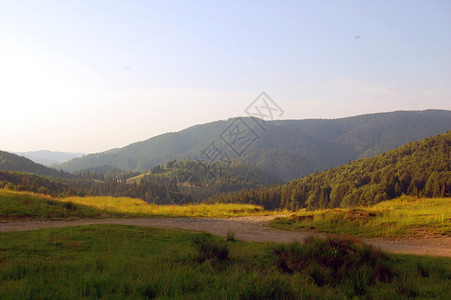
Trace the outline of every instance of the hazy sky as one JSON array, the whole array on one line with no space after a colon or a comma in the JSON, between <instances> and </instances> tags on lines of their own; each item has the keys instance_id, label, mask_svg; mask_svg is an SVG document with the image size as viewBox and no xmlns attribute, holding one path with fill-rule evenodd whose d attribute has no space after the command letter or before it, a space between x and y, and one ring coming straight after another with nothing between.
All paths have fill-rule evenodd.
<instances>
[{"instance_id":1,"label":"hazy sky","mask_svg":"<svg viewBox=\"0 0 451 300\"><path fill-rule=\"evenodd\" d=\"M196 124L243 115L246 107L264 90L284 111L283 119L334 118L383 111L429 109L451 109L451 1L359 1L60 1L0 1L0 149L10 151L51 150L77 152L97 152L119 147L169 131L177 131Z\"/></svg>"}]
</instances>

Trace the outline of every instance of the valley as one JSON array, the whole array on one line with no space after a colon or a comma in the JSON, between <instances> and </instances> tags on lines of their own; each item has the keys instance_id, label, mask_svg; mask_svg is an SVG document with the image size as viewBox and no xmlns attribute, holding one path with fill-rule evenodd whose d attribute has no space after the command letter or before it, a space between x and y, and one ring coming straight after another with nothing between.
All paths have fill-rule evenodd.
<instances>
[{"instance_id":1,"label":"valley","mask_svg":"<svg viewBox=\"0 0 451 300\"><path fill-rule=\"evenodd\" d=\"M103 155L85 156L68 161L67 165L89 161L82 169L64 171L47 167L12 153L0 152L0 239L3 245L0 251L0 296L5 299L37 294L50 297L78 298L82 296L109 297L113 295L133 295L139 298L152 297L207 297L218 292L195 281L186 282L186 274L193 273L217 286L221 286L224 298L248 294L250 298L280 298L297 299L305 296L331 299L352 297L443 296L449 292L445 283L450 280L451 234L451 132L440 133L421 139L395 147L388 144L368 144L354 135L350 140L358 139L357 144L346 150L348 162L338 163L345 158L335 160L323 151L333 149L335 157L342 155L335 145L321 141L312 148L303 142L311 139L289 133L284 127L285 136L280 132L273 136L281 140L273 142L280 150L289 138L301 140L300 147L321 156L315 158L292 148L303 157L299 161L288 153L270 150L261 156L261 148L250 149L245 156L229 160L203 161L193 156L173 155L144 170L116 165L115 160L105 161ZM165 278L166 285L150 275L149 283L140 276L151 273L134 271L135 263L159 270L159 274L174 276L185 282L182 286ZM55 288L51 293L39 279L58 276L72 288L70 292ZM237 280L252 287L233 289L222 286L226 281L237 285ZM22 253L29 251L33 255L23 258L14 245L22 245ZM382 116L374 115L351 120L377 120ZM261 161L266 154L270 158L271 168ZM39 292L25 283L33 279ZM311 121L313 132L319 132L318 123ZM281 173L300 177L290 181ZM163 248L175 251L170 259ZM266 129L271 133L271 126L287 126L276 122ZM323 163L322 168L312 162L317 159ZM105 165L91 161L95 156ZM265 283L258 287L253 278ZM436 115L437 111L417 115ZM86 258L83 262L76 259L80 255ZM308 262L314 265L299 269ZM297 173L290 173L292 168L298 169ZM334 269L337 264L346 269ZM339 260L334 253L342 253Z\"/></svg>"},{"instance_id":2,"label":"valley","mask_svg":"<svg viewBox=\"0 0 451 300\"><path fill-rule=\"evenodd\" d=\"M451 1L194 1L99 1L13 0L0 3L0 300L158 299L297 300L360 300L451 299L451 9Z\"/></svg>"}]
</instances>

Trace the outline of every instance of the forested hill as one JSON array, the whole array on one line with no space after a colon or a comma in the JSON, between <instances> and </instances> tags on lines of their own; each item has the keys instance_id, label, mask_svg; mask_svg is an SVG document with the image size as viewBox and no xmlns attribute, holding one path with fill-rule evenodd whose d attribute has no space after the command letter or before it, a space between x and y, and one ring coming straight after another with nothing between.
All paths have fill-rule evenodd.
<instances>
[{"instance_id":1,"label":"forested hill","mask_svg":"<svg viewBox=\"0 0 451 300\"><path fill-rule=\"evenodd\" d=\"M260 204L268 208L287 208L293 210L306 207L312 209L356 206L361 205L370 205L405 194L414 196L437 197L451 197L451 130L445 134L434 136L416 142L412 142L390 151L371 158L358 160L339 167L311 175L299 180L295 180L287 184L265 189L246 191L224 194L214 198L210 201L254 203Z\"/></svg>"},{"instance_id":2,"label":"forested hill","mask_svg":"<svg viewBox=\"0 0 451 300\"><path fill-rule=\"evenodd\" d=\"M321 119L313 120L285 120L266 122L264 131L252 119L246 118L239 119L250 126L257 135L255 142L242 154L242 158L275 175L284 180L298 178L343 164L351 160L372 156L393 149L406 143L424 138L432 135L441 134L451 129L451 111L439 110L427 110L425 111L405 111L371 114L332 120ZM140 171L149 170L159 164L164 164L171 160L183 160L188 157L197 158L213 142L223 153L228 152L232 158L238 158L222 140L220 135L237 122L237 118L190 127L179 132L165 134L121 148L77 158L58 166L67 172L107 165L126 170Z\"/></svg>"},{"instance_id":3,"label":"forested hill","mask_svg":"<svg viewBox=\"0 0 451 300\"><path fill-rule=\"evenodd\" d=\"M74 175L64 172L56 170L34 162L28 158L11 153L4 151L0 151L0 170L15 171L35 174L45 176L65 178L71 178L75 177Z\"/></svg>"},{"instance_id":4,"label":"forested hill","mask_svg":"<svg viewBox=\"0 0 451 300\"><path fill-rule=\"evenodd\" d=\"M28 191L35 192L33 193L48 194L54 196L60 196L73 195L70 185L50 179L39 176L32 174L12 171L0 170L0 189L4 189L3 188L11 190Z\"/></svg>"}]
</instances>

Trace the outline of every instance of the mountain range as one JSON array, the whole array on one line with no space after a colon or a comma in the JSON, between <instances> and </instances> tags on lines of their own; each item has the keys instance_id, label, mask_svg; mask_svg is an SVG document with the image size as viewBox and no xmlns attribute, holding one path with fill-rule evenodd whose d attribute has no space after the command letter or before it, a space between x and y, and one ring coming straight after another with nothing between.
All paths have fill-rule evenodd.
<instances>
[{"instance_id":1,"label":"mountain range","mask_svg":"<svg viewBox=\"0 0 451 300\"><path fill-rule=\"evenodd\" d=\"M76 158L56 166L67 171L75 171L88 168L107 165L125 170L144 171L173 159L181 160L187 158L203 160L211 159L212 154L219 154L231 159L244 159L284 180L298 178L361 158L370 157L412 141L447 132L451 127L451 111L441 110L427 110L423 111L400 111L363 115L339 119L322 119L266 121L250 118L233 118L194 126L178 132L164 134L120 148ZM242 137L237 135L242 132Z\"/></svg>"},{"instance_id":2,"label":"mountain range","mask_svg":"<svg viewBox=\"0 0 451 300\"><path fill-rule=\"evenodd\" d=\"M72 159L78 157L85 155L82 153L75 153L61 152L45 150L40 150L38 151L20 152L16 152L17 155L26 157L36 163L44 165L49 167L59 163L63 163Z\"/></svg>"}]
</instances>

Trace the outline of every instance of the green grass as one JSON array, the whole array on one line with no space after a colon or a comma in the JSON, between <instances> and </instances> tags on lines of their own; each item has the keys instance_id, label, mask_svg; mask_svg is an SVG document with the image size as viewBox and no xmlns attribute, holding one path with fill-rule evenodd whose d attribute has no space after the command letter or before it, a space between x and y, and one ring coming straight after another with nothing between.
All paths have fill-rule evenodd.
<instances>
[{"instance_id":1,"label":"green grass","mask_svg":"<svg viewBox=\"0 0 451 300\"><path fill-rule=\"evenodd\" d=\"M118 198L106 196L53 198L49 196L35 194L28 192L22 192L3 190L0 189L0 220L5 221L25 218L42 219L88 218L109 216L114 217L204 217L214 218L244 216L255 215L268 215L276 212L265 211L263 207L249 204L198 204L178 206L174 205L162 205L150 204L142 200L138 199L123 197Z\"/></svg>"},{"instance_id":2,"label":"green grass","mask_svg":"<svg viewBox=\"0 0 451 300\"><path fill-rule=\"evenodd\" d=\"M348 291L356 295L362 296L368 294L368 290L377 283L392 283L398 274L393 266L388 256L380 251L354 240L348 239L331 238L325 239L310 237L302 244L294 243L287 245L280 245L274 249L274 253L277 258L276 264L279 270L286 273L303 273L311 277L315 284L319 286L330 285L340 285L346 287Z\"/></svg>"},{"instance_id":3,"label":"green grass","mask_svg":"<svg viewBox=\"0 0 451 300\"><path fill-rule=\"evenodd\" d=\"M35 194L27 192L19 192L3 190L0 190L0 222L25 219L67 219L92 218L102 216L103 212L93 208L81 205L74 204L70 202L62 202L49 196Z\"/></svg>"},{"instance_id":4,"label":"green grass","mask_svg":"<svg viewBox=\"0 0 451 300\"><path fill-rule=\"evenodd\" d=\"M298 230L315 229L323 232L345 234L363 237L412 237L432 234L451 236L451 198L436 198L430 199L424 198L420 199L404 196L397 199L382 202L372 207L364 207L345 209L329 209L310 212L305 210L301 210L289 217L276 219L271 222L271 226L278 229L298 231Z\"/></svg>"},{"instance_id":5,"label":"green grass","mask_svg":"<svg viewBox=\"0 0 451 300\"><path fill-rule=\"evenodd\" d=\"M179 170L179 168L164 168L159 172L155 174L154 174L151 172L146 172L130 178L125 181L130 184L131 183L135 183L133 182L140 183L144 178L144 177L153 175L156 176L160 176L169 177L169 178L176 175Z\"/></svg>"},{"instance_id":6,"label":"green grass","mask_svg":"<svg viewBox=\"0 0 451 300\"><path fill-rule=\"evenodd\" d=\"M288 272L280 271L280 257L275 254L275 249L281 251L286 247L267 243L226 242L222 238L203 234L119 225L98 225L20 232L0 233L0 299L92 299L96 298L121 299L153 298L160 299L299 299L303 298L324 299L346 299L358 294L362 298L387 299L404 299L410 296L419 296L425 298L446 299L450 292L451 260L447 258L421 257L402 255L389 255L387 262L395 274L389 282L376 281L367 285L363 291L356 291L355 286L344 281L317 282L327 268L314 271L301 269ZM305 248L301 245L285 246L310 255L312 260L323 251L312 244ZM216 249L227 249L229 255L216 259L197 260L199 253L217 253Z\"/></svg>"},{"instance_id":7,"label":"green grass","mask_svg":"<svg viewBox=\"0 0 451 300\"><path fill-rule=\"evenodd\" d=\"M148 173L143 173L133 177L127 179L126 181L128 184L135 183L140 183L143 178L144 180L144 177L152 175L152 173L150 172L146 172Z\"/></svg>"}]
</instances>

